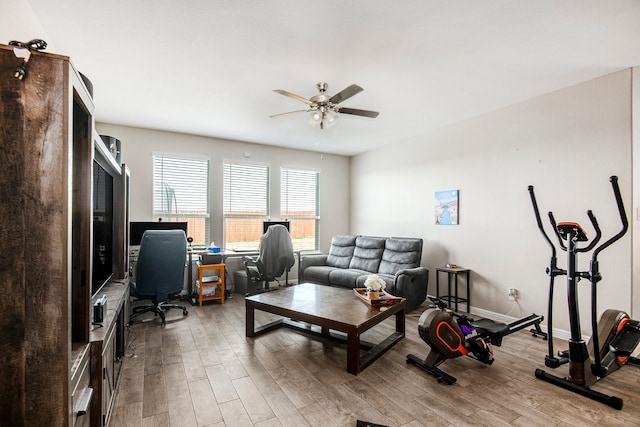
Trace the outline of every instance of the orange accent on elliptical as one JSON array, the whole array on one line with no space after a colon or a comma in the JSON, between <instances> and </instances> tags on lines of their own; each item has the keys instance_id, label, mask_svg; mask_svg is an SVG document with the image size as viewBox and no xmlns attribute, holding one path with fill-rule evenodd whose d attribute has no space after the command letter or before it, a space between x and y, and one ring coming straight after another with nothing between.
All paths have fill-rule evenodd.
<instances>
[{"instance_id":1,"label":"orange accent on elliptical","mask_svg":"<svg viewBox=\"0 0 640 427\"><path fill-rule=\"evenodd\" d=\"M625 317L619 322L616 333L620 333L620 332L629 322L629 318ZM628 360L628 356L617 356L617 362L621 364L625 364Z\"/></svg>"},{"instance_id":2,"label":"orange accent on elliptical","mask_svg":"<svg viewBox=\"0 0 640 427\"><path fill-rule=\"evenodd\" d=\"M464 355L468 355L468 351L463 344L464 340L460 336L455 329L453 329L449 323L442 320L436 327L436 334L439 340L448 348L452 351L457 351ZM451 347L443 338L440 334L440 328L445 325L454 334L460 339L460 343L457 348Z\"/></svg>"},{"instance_id":3,"label":"orange accent on elliptical","mask_svg":"<svg viewBox=\"0 0 640 427\"><path fill-rule=\"evenodd\" d=\"M621 330L629 323L629 319L626 317L624 317L618 324L616 333L620 333Z\"/></svg>"}]
</instances>

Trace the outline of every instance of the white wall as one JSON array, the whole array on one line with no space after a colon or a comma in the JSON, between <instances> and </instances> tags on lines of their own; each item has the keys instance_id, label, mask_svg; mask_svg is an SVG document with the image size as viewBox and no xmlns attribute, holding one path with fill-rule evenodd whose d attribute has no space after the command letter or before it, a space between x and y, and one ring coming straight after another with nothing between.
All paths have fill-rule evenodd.
<instances>
[{"instance_id":1,"label":"white wall","mask_svg":"<svg viewBox=\"0 0 640 427\"><path fill-rule=\"evenodd\" d=\"M26 0L0 0L0 11L3 11L0 15L0 43L7 44L12 40L22 41L25 42L37 38L43 39L49 44L47 48L46 52L56 52L55 47L48 38L47 35L39 21L35 16L31 8Z\"/></svg>"},{"instance_id":2,"label":"white wall","mask_svg":"<svg viewBox=\"0 0 640 427\"><path fill-rule=\"evenodd\" d=\"M534 185L542 215L551 209L558 221L574 220L592 231L586 212L589 208L594 211L605 236L616 234L621 227L608 177L617 174L628 211L631 206L631 71L626 70L540 97L406 141L352 158L352 232L378 235L415 236L424 238L423 265L431 269L429 292L435 294L435 267L451 262L472 269L472 306L498 314L510 314L517 317L532 312L546 315L548 283L545 269L549 262L550 250L537 229L527 190L528 185ZM599 256L603 278L599 307L631 310L631 237L629 232L623 239ZM460 225L434 225L434 191L460 189ZM561 276L557 281L556 305L554 326L567 330L565 282ZM582 297L583 332L590 334L587 299L590 287L585 279L580 289ZM510 286L520 291L519 307L514 305L506 296ZM588 258L583 256L579 261L581 270L588 270ZM565 252L559 254L559 266L566 266Z\"/></svg>"}]
</instances>

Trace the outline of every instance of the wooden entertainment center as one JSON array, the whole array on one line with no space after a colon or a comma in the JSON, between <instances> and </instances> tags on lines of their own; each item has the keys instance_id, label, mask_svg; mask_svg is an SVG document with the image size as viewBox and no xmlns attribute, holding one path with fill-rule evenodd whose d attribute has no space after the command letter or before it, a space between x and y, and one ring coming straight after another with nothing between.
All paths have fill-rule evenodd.
<instances>
[{"instance_id":1,"label":"wooden entertainment center","mask_svg":"<svg viewBox=\"0 0 640 427\"><path fill-rule=\"evenodd\" d=\"M0 325L2 349L0 353L0 412L3 424L15 426L103 426L107 424L112 410L126 347L129 308L128 263L128 204L129 173L126 166L120 164L95 130L94 105L88 81L76 71L68 57L31 50L24 78L17 78L16 71L24 64L23 51L0 43L0 138L3 153L0 171L0 268L1 274ZM94 229L96 216L103 215L94 204L94 170L96 161L112 178L111 246L104 259L111 257L110 281L98 292L95 287L94 267L96 252ZM106 305L100 324L94 324L93 305L101 295L106 295Z\"/></svg>"}]
</instances>

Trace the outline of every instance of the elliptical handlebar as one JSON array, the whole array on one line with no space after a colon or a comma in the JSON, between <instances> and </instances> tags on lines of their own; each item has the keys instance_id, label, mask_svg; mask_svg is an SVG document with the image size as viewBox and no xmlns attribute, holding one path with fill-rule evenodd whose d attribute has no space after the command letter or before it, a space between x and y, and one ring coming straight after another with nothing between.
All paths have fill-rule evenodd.
<instances>
[{"instance_id":1,"label":"elliptical handlebar","mask_svg":"<svg viewBox=\"0 0 640 427\"><path fill-rule=\"evenodd\" d=\"M610 179L622 225L622 229L615 235L594 250L592 257L592 262L595 262L599 253L618 240L623 237L626 233L628 229L628 221L622 198L618 183L618 176L611 176Z\"/></svg>"},{"instance_id":2,"label":"elliptical handlebar","mask_svg":"<svg viewBox=\"0 0 640 427\"><path fill-rule=\"evenodd\" d=\"M600 227L592 211L588 209L587 213L592 225L596 231L596 236L592 240L589 245L583 248L576 248L576 252L587 252L591 250L600 240L602 236Z\"/></svg>"},{"instance_id":3,"label":"elliptical handlebar","mask_svg":"<svg viewBox=\"0 0 640 427\"><path fill-rule=\"evenodd\" d=\"M551 256L549 265L547 268L547 273L549 276L549 301L553 301L554 287L554 283L556 275L563 274L564 272L558 269L557 264L556 247L545 231L541 219L535 195L533 186L529 184L528 188L537 224L541 233L551 248ZM545 359L547 365L559 365L559 361L554 355L553 332L553 314L552 305L549 303L547 314L547 322L548 326L547 331L548 354ZM549 211L550 220L554 223L553 214ZM562 242L560 239L560 243L562 246ZM554 225L554 232L556 229Z\"/></svg>"},{"instance_id":4,"label":"elliptical handlebar","mask_svg":"<svg viewBox=\"0 0 640 427\"><path fill-rule=\"evenodd\" d=\"M600 240L602 236L600 227L592 211L588 209L587 215L596 233L595 237L591 241L586 247L580 248L575 245L573 251L578 252L587 252L591 250ZM549 212L548 214L550 222L557 238L560 246L563 251L567 251L567 246L565 246L563 237L561 235L559 230L558 225L552 212Z\"/></svg>"},{"instance_id":5,"label":"elliptical handlebar","mask_svg":"<svg viewBox=\"0 0 640 427\"><path fill-rule=\"evenodd\" d=\"M560 246L563 251L566 251L567 249L557 227L557 223L553 214L550 210L548 213L548 217L553 230L558 240Z\"/></svg>"},{"instance_id":6,"label":"elliptical handlebar","mask_svg":"<svg viewBox=\"0 0 640 427\"><path fill-rule=\"evenodd\" d=\"M602 365L602 358L600 352L600 343L598 333L597 310L597 282L601 280L601 275L599 271L599 264L597 260L598 254L612 244L624 236L628 228L628 221L621 194L618 183L618 176L611 176L610 179L622 225L622 229L615 235L594 250L592 255L590 271L591 275L591 298L592 302L591 307L592 338L594 359L594 366L593 370L596 375L602 375L603 370Z\"/></svg>"},{"instance_id":7,"label":"elliptical handlebar","mask_svg":"<svg viewBox=\"0 0 640 427\"><path fill-rule=\"evenodd\" d=\"M544 229L540 215L539 210L534 192L534 186L530 185L529 184L528 188L535 215L538 227L545 239L551 247L552 253L552 258L556 258L556 247L548 236Z\"/></svg>"}]
</instances>

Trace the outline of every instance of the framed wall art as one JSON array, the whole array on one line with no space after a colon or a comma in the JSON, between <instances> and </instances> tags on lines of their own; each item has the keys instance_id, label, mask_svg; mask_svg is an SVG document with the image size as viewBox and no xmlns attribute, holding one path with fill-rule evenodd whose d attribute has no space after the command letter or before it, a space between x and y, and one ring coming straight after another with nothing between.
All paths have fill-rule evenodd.
<instances>
[{"instance_id":1,"label":"framed wall art","mask_svg":"<svg viewBox=\"0 0 640 427\"><path fill-rule=\"evenodd\" d=\"M435 192L435 224L440 225L457 225L459 222L459 190L448 190L444 191L439 191Z\"/></svg>"}]
</instances>

